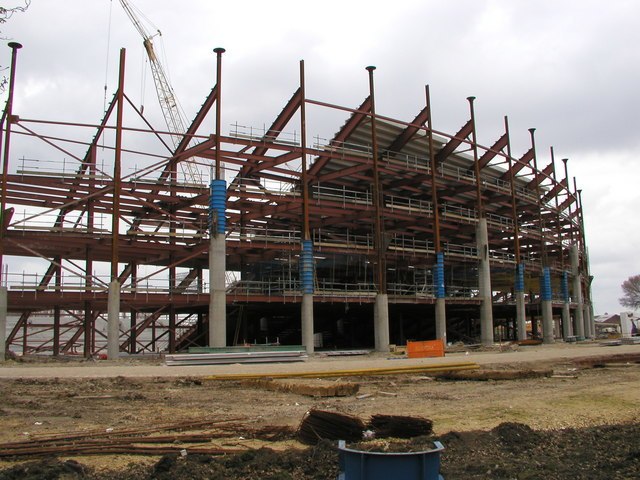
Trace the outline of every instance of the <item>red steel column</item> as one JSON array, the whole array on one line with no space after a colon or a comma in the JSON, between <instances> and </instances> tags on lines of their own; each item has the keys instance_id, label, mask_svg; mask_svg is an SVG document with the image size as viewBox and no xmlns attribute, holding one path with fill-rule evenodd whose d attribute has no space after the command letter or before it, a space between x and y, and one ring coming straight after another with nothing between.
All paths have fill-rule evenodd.
<instances>
[{"instance_id":1,"label":"red steel column","mask_svg":"<svg viewBox=\"0 0 640 480\"><path fill-rule=\"evenodd\" d=\"M427 133L431 175L432 202L434 223L434 247L436 259L434 270L439 273L435 275L437 282L444 284L445 280L444 275L444 261L441 243L440 224L439 201L437 191L437 165L433 142L433 133L432 116L429 85L425 87L427 115ZM447 335L446 328L446 299L441 294L442 286L434 282L434 293L436 298L435 311L435 321L436 339L442 339L445 344Z\"/></svg>"},{"instance_id":2,"label":"red steel column","mask_svg":"<svg viewBox=\"0 0 640 480\"><path fill-rule=\"evenodd\" d=\"M305 284L308 275L312 275L313 263L313 247L310 229L309 198L309 190L307 166L306 129L306 99L305 82L304 61L300 60L300 111L301 133L301 173L303 222L302 227L301 251L299 259L300 265L300 283L302 291L301 314L301 337L302 343L308 354L314 353L314 314L313 310L314 300L313 289Z\"/></svg>"},{"instance_id":3,"label":"red steel column","mask_svg":"<svg viewBox=\"0 0 640 480\"><path fill-rule=\"evenodd\" d=\"M109 285L107 321L107 355L110 360L118 360L120 347L119 341L120 333L119 323L120 309L120 283L118 279L119 251L119 235L121 176L122 136L123 125L125 64L126 50L121 48L120 53L119 80L117 98L117 112L113 183L112 230L111 280Z\"/></svg>"},{"instance_id":4,"label":"red steel column","mask_svg":"<svg viewBox=\"0 0 640 480\"><path fill-rule=\"evenodd\" d=\"M510 182L511 206L512 214L514 241L514 252L516 267L515 271L516 279L515 298L516 296L516 327L518 340L527 340L526 323L526 310L524 288L524 264L521 259L521 251L519 235L520 236L516 195L516 177L513 171L513 159L511 150L509 125L507 116L505 116L504 121L507 143L506 147Z\"/></svg>"},{"instance_id":5,"label":"red steel column","mask_svg":"<svg viewBox=\"0 0 640 480\"><path fill-rule=\"evenodd\" d=\"M467 98L469 104L472 127L471 138L471 146L473 153L474 165L474 169L476 180L476 189L478 220L476 231L476 241L478 256L478 279L479 295L481 300L480 311L480 319L481 341L483 345L488 346L492 345L494 341L492 304L492 292L489 253L489 245L487 221L485 217L484 208L482 199L481 176L477 147L475 120L474 103L475 97L472 96Z\"/></svg>"},{"instance_id":6,"label":"red steel column","mask_svg":"<svg viewBox=\"0 0 640 480\"><path fill-rule=\"evenodd\" d=\"M8 44L12 51L8 96L5 113L6 113L5 122L6 120L5 140L3 154L3 161L2 184L0 198L0 363L4 362L6 350L6 331L8 304L8 294L6 285L3 281L4 269L3 257L4 253L4 240L5 220L4 216L6 208L8 176L9 152L11 125L14 119L13 118L12 110L17 56L17 50L23 46L15 41ZM25 328L24 333L26 342L26 329L27 321L26 318L24 322Z\"/></svg>"},{"instance_id":7,"label":"red steel column","mask_svg":"<svg viewBox=\"0 0 640 480\"><path fill-rule=\"evenodd\" d=\"M11 126L14 120L13 115L13 100L15 85L15 77L17 58L17 51L23 46L19 43L15 42L11 42L7 45L12 49L8 96L5 111L6 114L5 119L6 122L3 155L2 187L0 195L0 286L4 270L3 258L4 252L4 225L5 221L4 216L7 200L7 192L9 161Z\"/></svg>"},{"instance_id":8,"label":"red steel column","mask_svg":"<svg viewBox=\"0 0 640 480\"><path fill-rule=\"evenodd\" d=\"M374 66L369 66L365 68L369 73L369 84L371 104L371 113L373 176L373 198L375 213L375 246L377 253L377 275L378 289L374 306L374 334L376 351L385 352L389 351L389 320L385 257L385 244L383 234L383 227L382 194L379 175L379 160L375 105L374 82L373 76Z\"/></svg>"}]
</instances>

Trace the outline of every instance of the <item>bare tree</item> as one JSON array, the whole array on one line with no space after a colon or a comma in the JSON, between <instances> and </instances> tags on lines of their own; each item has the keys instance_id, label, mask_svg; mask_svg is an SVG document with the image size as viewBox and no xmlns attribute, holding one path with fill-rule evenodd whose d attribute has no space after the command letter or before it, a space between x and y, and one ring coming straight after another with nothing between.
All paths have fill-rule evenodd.
<instances>
[{"instance_id":1,"label":"bare tree","mask_svg":"<svg viewBox=\"0 0 640 480\"><path fill-rule=\"evenodd\" d=\"M4 7L0 6L0 27L8 21L15 13L24 12L27 10L31 3L31 0L22 0L23 5L12 7ZM7 78L3 74L0 80L0 93L4 92L7 82ZM0 71L4 71L9 67L0 66ZM5 37L0 34L0 39L5 39Z\"/></svg>"},{"instance_id":2,"label":"bare tree","mask_svg":"<svg viewBox=\"0 0 640 480\"><path fill-rule=\"evenodd\" d=\"M640 275L636 275L630 277L622 283L621 287L623 291L624 296L619 299L620 304L626 307L632 308L633 310L640 308Z\"/></svg>"},{"instance_id":3,"label":"bare tree","mask_svg":"<svg viewBox=\"0 0 640 480\"><path fill-rule=\"evenodd\" d=\"M26 11L30 4L32 0L23 0L24 6L18 6L9 8L0 6L0 23L5 23L14 13Z\"/></svg>"}]
</instances>

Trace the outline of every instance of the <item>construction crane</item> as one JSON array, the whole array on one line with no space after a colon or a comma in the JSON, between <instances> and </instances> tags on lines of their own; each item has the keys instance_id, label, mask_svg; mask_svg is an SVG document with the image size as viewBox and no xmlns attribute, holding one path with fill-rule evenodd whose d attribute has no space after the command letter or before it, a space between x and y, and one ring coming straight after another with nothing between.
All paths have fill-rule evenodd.
<instances>
[{"instance_id":1,"label":"construction crane","mask_svg":"<svg viewBox=\"0 0 640 480\"><path fill-rule=\"evenodd\" d=\"M162 65L155 52L152 39L156 35L162 36L159 29L153 36L147 31L128 1L124 0L120 0L121 5L143 39L143 44L149 60L159 102L168 130L172 133L171 137L175 148L179 144L185 131L185 124L178 105L175 94ZM180 162L185 179L189 182L197 184L202 184L202 175L188 159Z\"/></svg>"}]
</instances>

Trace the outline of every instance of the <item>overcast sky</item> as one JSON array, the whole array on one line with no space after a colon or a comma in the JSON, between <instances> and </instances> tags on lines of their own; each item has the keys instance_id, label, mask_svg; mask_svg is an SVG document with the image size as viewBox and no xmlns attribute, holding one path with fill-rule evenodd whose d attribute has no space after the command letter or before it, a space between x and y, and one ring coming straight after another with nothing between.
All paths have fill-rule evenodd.
<instances>
[{"instance_id":1,"label":"overcast sky","mask_svg":"<svg viewBox=\"0 0 640 480\"><path fill-rule=\"evenodd\" d=\"M549 147L553 145L559 170L562 158L569 158L569 173L582 189L596 313L619 312L620 284L629 276L640 273L640 223L636 217L639 205L640 95L640 2L633 0L493 0L434 1L430 0L326 0L322 2L288 1L134 0L135 4L163 35L155 41L187 117L191 119L216 81L214 47L225 47L223 120L228 123L260 126L271 123L298 86L298 61L305 60L308 97L356 108L368 94L367 65L376 65L376 104L378 113L410 121L424 105L424 85L430 84L435 129L454 134L469 118L466 96L475 95L478 141L488 147L504 133L503 116L509 115L513 154L518 157L530 147L527 129L535 126L539 166L549 164ZM21 42L15 108L19 116L96 123L102 117L106 83L108 98L115 92L119 48L127 48L126 90L129 96L148 110L157 109L155 92L140 38L117 0L34 0L27 12L13 16L2 28L3 37ZM309 135L329 136L341 126L342 118L332 123L323 118L310 127ZM0 49L0 65L8 66L10 50Z\"/></svg>"}]
</instances>

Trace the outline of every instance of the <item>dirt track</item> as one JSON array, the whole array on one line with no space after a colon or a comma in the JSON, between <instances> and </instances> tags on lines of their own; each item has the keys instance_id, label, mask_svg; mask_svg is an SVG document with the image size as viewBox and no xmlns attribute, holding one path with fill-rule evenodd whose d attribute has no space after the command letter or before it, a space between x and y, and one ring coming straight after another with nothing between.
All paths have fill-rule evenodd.
<instances>
[{"instance_id":1,"label":"dirt track","mask_svg":"<svg viewBox=\"0 0 640 480\"><path fill-rule=\"evenodd\" d=\"M607 347L592 343L574 344L556 343L558 344L521 347L514 349L506 343L503 348L484 351L472 350L449 353L444 358L410 359L384 354L374 354L366 356L340 357L328 357L316 356L309 361L289 364L242 364L209 366L167 367L161 361L153 362L139 362L134 359L124 359L118 362L107 361L62 363L58 362L36 364L8 362L0 367L0 378L48 378L54 377L94 378L122 376L127 377L175 377L215 375L229 373L262 373L267 374L285 371L297 372L302 371L318 371L417 365L422 364L438 364L456 362L474 362L483 366L497 364L540 364L556 363L581 357L633 353L640 353L640 345L626 345Z\"/></svg>"},{"instance_id":2,"label":"dirt track","mask_svg":"<svg viewBox=\"0 0 640 480\"><path fill-rule=\"evenodd\" d=\"M4 443L58 433L103 432L199 421L233 419L234 426L226 437L214 438L212 428L187 429L186 433L212 433L208 441L184 446L189 449L201 446L247 450L243 461L233 464L233 455L218 461L199 461L191 454L188 461L169 457L164 462L166 477L157 472L159 456L101 455L73 455L60 457L80 462L84 473L74 472L75 465L49 465L49 472L57 468L66 475L53 478L216 478L211 469L221 472L219 478L335 478L335 451L321 447L311 454L287 449L303 447L292 438L275 441L257 438L256 430L274 427L296 427L309 408L319 408L351 414L365 419L374 414L417 415L433 419L435 434L441 437L447 449L442 462L446 478L543 478L525 475L528 466L547 459L555 470L545 470L544 478L635 478L640 474L640 446L637 442L640 408L640 365L631 359L640 356L640 346L608 347L581 345L521 348L517 351L456 353L442 359L408 360L385 357L313 359L302 364L199 367L169 367L130 361L115 366L109 362L70 364L8 364L0 368L0 425L0 441ZM488 369L514 370L538 366L553 367L553 377L498 381L439 381L425 374L330 379L323 382L353 382L359 385L358 394L342 397L316 398L289 392L272 391L238 381L205 381L201 376L226 372L250 371L352 369L393 364L434 363L442 362L473 361ZM0 478L33 478L22 472L10 477L11 467L24 463L26 457L0 459ZM290 453L250 455L262 446ZM325 455L329 465L321 468L313 461ZM308 473L292 470L294 464L307 465ZM567 466L569 451L576 462L573 469ZM611 355L635 355L625 362ZM609 477L597 472L607 467ZM605 367L592 369L594 363Z\"/></svg>"}]
</instances>

